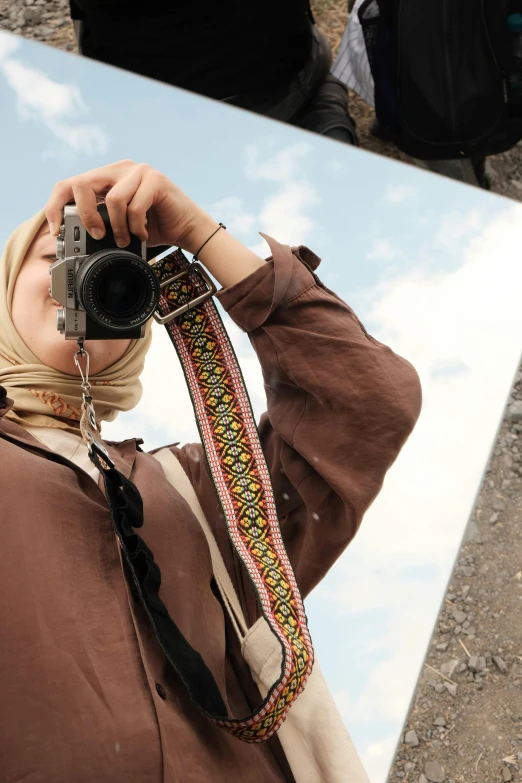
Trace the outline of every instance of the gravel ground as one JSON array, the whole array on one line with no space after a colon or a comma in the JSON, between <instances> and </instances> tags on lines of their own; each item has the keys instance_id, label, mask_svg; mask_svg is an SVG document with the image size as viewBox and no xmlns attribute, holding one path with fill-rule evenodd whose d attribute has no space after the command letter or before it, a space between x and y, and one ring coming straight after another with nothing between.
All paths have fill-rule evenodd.
<instances>
[{"instance_id":1,"label":"gravel ground","mask_svg":"<svg viewBox=\"0 0 522 783\"><path fill-rule=\"evenodd\" d=\"M405 723L400 745L387 783L522 783L522 539L519 532L522 510L522 367L494 447L494 452L456 563ZM69 17L67 0L0 0L0 28L37 40L67 51L77 51ZM488 171L493 192L522 201L522 147L522 143L509 152L489 159ZM356 121L362 147L383 155L422 166L370 134L373 110L354 94L350 94L350 107ZM335 51L340 41L347 19L346 0L315 0L312 4L317 22L329 38Z\"/></svg>"},{"instance_id":2,"label":"gravel ground","mask_svg":"<svg viewBox=\"0 0 522 783\"><path fill-rule=\"evenodd\" d=\"M436 625L401 739L389 782L438 783L517 783L522 780L522 608L522 540L519 533L522 514L522 375L519 371L486 475L472 515Z\"/></svg>"}]
</instances>

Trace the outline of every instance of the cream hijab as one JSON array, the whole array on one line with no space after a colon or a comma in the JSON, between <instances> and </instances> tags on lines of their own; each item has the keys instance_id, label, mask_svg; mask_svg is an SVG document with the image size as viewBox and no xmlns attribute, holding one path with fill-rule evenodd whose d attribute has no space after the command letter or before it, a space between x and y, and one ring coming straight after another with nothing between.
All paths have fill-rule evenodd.
<instances>
[{"instance_id":1,"label":"cream hijab","mask_svg":"<svg viewBox=\"0 0 522 783\"><path fill-rule=\"evenodd\" d=\"M80 421L81 392L79 376L62 373L43 364L29 349L22 340L15 328L11 316L11 307L15 282L27 252L45 221L45 216L42 209L36 215L19 226L7 240L0 262L0 384L6 388L7 396L14 400L14 406L5 416L23 425L54 427L78 433L78 425L73 424ZM104 371L90 377L92 397L98 423L115 420L118 411L127 411L136 406L142 395L142 386L139 377L143 370L146 354L152 338L152 325L149 319L144 338L132 341L125 353L119 360Z\"/></svg>"}]
</instances>

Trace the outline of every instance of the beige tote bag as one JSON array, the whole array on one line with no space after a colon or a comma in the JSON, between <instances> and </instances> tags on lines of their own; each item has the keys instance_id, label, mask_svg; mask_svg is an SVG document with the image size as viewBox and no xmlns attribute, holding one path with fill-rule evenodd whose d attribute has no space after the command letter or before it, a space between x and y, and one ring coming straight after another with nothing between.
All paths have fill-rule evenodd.
<instances>
[{"instance_id":1,"label":"beige tote bag","mask_svg":"<svg viewBox=\"0 0 522 783\"><path fill-rule=\"evenodd\" d=\"M354 745L339 713L325 680L316 657L312 671L304 690L297 698L277 734L297 783L370 783ZM212 532L188 477L175 456L169 449L162 449L153 456L161 463L168 480L184 498L199 521L208 541L215 579L241 644L242 654L249 666L263 699L280 676L282 661L282 650L279 642L262 616L252 627L248 628L236 593Z\"/></svg>"}]
</instances>

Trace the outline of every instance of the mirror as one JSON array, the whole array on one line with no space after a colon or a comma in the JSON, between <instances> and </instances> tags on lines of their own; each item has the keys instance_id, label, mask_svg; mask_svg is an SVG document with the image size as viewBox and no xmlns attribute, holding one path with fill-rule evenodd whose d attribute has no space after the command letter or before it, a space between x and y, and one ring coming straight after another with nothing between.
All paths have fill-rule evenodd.
<instances>
[{"instance_id":1,"label":"mirror","mask_svg":"<svg viewBox=\"0 0 522 783\"><path fill-rule=\"evenodd\" d=\"M367 514L355 540L306 603L310 626L323 671L373 783L386 781L431 635L513 382L520 358L522 266L518 261L522 239L522 205L493 194L131 74L2 33L0 37L0 96L4 109L0 160L3 180L0 239L45 202L54 183L77 172L125 158L148 162L166 174L243 242L265 256L270 251L256 233L261 230L287 244L306 244L323 259L318 273L323 282L349 303L372 335L412 362L420 375L425 403L417 427L387 476L383 490ZM156 326L143 377L144 395L137 408L108 425L103 435L114 440L140 435L147 450L167 443L199 440L185 383L167 336ZM248 339L226 316L225 321L243 371L257 417L265 408L261 371ZM422 756L399 779L416 781L427 763ZM458 640L439 651L441 664L461 653ZM473 655L484 655L479 627L474 639L463 640ZM176 416L166 422L162 413L166 394L175 401ZM517 433L506 433L497 448L513 451ZM469 557L458 567L472 577ZM437 762L432 745L421 751ZM510 490L519 489L519 477L512 476ZM455 603L466 602L455 586Z\"/></svg>"}]
</instances>

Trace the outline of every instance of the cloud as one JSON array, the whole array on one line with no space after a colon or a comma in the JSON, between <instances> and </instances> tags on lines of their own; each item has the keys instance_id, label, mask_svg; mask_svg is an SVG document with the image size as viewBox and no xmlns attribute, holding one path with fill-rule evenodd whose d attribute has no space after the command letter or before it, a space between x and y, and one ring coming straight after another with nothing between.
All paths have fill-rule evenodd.
<instances>
[{"instance_id":1,"label":"cloud","mask_svg":"<svg viewBox=\"0 0 522 783\"><path fill-rule=\"evenodd\" d=\"M315 189L308 180L286 182L275 194L266 199L259 216L259 223L263 232L272 233L279 241L289 243L304 242L316 227L315 221L305 214L305 210L314 206L320 201Z\"/></svg>"},{"instance_id":2,"label":"cloud","mask_svg":"<svg viewBox=\"0 0 522 783\"><path fill-rule=\"evenodd\" d=\"M368 513L356 541L359 557L398 558L397 567L404 561L448 565L448 557L460 539L509 390L520 353L520 315L519 292L522 288L522 265L517 263L521 238L521 209L515 204L484 224L477 234L458 248L461 264L448 273L418 271L413 260L402 267L412 270L383 281L360 297L368 303L364 319L372 335L409 360L419 372L423 389L423 410L418 423L398 461L391 469L383 490ZM493 359L497 370L490 371ZM432 236L426 242L433 246Z\"/></svg>"},{"instance_id":3,"label":"cloud","mask_svg":"<svg viewBox=\"0 0 522 783\"><path fill-rule=\"evenodd\" d=\"M212 205L210 211L214 214L218 214L231 232L245 237L254 229L272 236L281 242L293 245L307 242L317 225L308 213L310 209L319 203L319 196L310 181L304 177L301 169L298 177L297 161L306 156L312 147L306 143L299 143L282 149L270 157L262 159L260 147L254 144L246 147L244 173L247 179L265 180L276 184L276 189L265 197L257 213L247 211L241 198L234 196L227 197ZM269 254L269 247L263 239L255 243L250 243L249 248L258 255L265 257Z\"/></svg>"},{"instance_id":4,"label":"cloud","mask_svg":"<svg viewBox=\"0 0 522 783\"><path fill-rule=\"evenodd\" d=\"M402 204L407 200L416 196L417 192L416 187L409 185L397 185L393 186L389 186L386 190L383 197L386 202L394 204Z\"/></svg>"},{"instance_id":5,"label":"cloud","mask_svg":"<svg viewBox=\"0 0 522 783\"><path fill-rule=\"evenodd\" d=\"M8 57L15 51L20 47L20 41L15 36L0 30L0 61Z\"/></svg>"},{"instance_id":6,"label":"cloud","mask_svg":"<svg viewBox=\"0 0 522 783\"><path fill-rule=\"evenodd\" d=\"M243 200L238 197L227 197L215 203L212 208L212 212L221 216L222 221L227 225L227 228L231 233L243 235L248 234L252 229L256 221L255 215L245 210L243 204Z\"/></svg>"},{"instance_id":7,"label":"cloud","mask_svg":"<svg viewBox=\"0 0 522 783\"><path fill-rule=\"evenodd\" d=\"M385 261L391 261L399 255L399 251L391 245L391 243L387 240L379 239L374 241L371 249L367 252L365 256L368 260Z\"/></svg>"},{"instance_id":8,"label":"cloud","mask_svg":"<svg viewBox=\"0 0 522 783\"><path fill-rule=\"evenodd\" d=\"M89 113L78 86L54 81L41 71L10 56L19 46L15 39L16 47L10 40L13 36L3 33L0 37L0 72L16 95L18 111L22 119L41 121L58 140L67 146L70 151L86 153L90 155L107 153L109 139L103 130L96 124L78 122L78 118Z\"/></svg>"},{"instance_id":9,"label":"cloud","mask_svg":"<svg viewBox=\"0 0 522 783\"><path fill-rule=\"evenodd\" d=\"M455 211L446 215L442 220L436 238L436 242L438 246L447 253L460 253L463 241L470 239L481 233L481 228L488 223L488 216L485 208L465 211Z\"/></svg>"},{"instance_id":10,"label":"cloud","mask_svg":"<svg viewBox=\"0 0 522 783\"><path fill-rule=\"evenodd\" d=\"M518 262L522 231L521 206L512 204L489 220L483 217L478 228L476 211L443 217L436 230L426 237L426 252L440 254L436 239L447 236L448 226L460 239L451 247L460 262L456 269L443 273L418 269L414 258L400 266L409 271L386 278L369 291L360 292L359 300L367 303L364 320L372 335L412 362L419 373L423 389L423 412L414 432L385 480L384 488L366 515L359 533L333 574L317 589L328 603L334 603L340 615L361 641L354 663L368 669L361 692L352 700L350 722L356 713L360 735L365 725L370 735L379 721L396 728L396 736L359 748L369 772L374 769L375 783L384 782L444 595L445 589L480 483L520 356L522 266Z\"/></svg>"},{"instance_id":11,"label":"cloud","mask_svg":"<svg viewBox=\"0 0 522 783\"><path fill-rule=\"evenodd\" d=\"M396 747L397 741L394 735L390 735L377 742L370 743L363 748L362 755L365 768L372 783L386 783L389 771L389 760L393 755Z\"/></svg>"},{"instance_id":12,"label":"cloud","mask_svg":"<svg viewBox=\"0 0 522 783\"><path fill-rule=\"evenodd\" d=\"M259 146L252 144L247 146L245 152L245 174L248 179L253 180L282 181L288 180L300 172L300 161L311 151L311 146L305 142L300 142L283 149L271 157L264 160L260 160L262 152Z\"/></svg>"}]
</instances>

